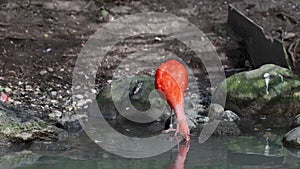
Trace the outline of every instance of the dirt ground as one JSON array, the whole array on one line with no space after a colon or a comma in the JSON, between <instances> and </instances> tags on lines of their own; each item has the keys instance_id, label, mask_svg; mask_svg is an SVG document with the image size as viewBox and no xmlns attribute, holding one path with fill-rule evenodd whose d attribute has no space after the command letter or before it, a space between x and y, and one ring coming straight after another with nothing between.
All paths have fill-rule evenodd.
<instances>
[{"instance_id":1,"label":"dirt ground","mask_svg":"<svg viewBox=\"0 0 300 169\"><path fill-rule=\"evenodd\" d=\"M27 110L33 110L46 120L51 113L55 118L71 112L73 108L71 97L72 73L78 54L90 36L111 20L130 14L145 12L161 12L173 14L186 19L195 25L206 34L216 48L227 74L231 74L244 67L248 55L243 47L229 37L226 24L228 4L232 4L263 27L266 33L283 40L284 44L295 61L295 66L300 58L300 4L298 0L271 1L267 0L247 0L241 1L237 0L221 1L201 0L167 0L163 1L153 0L76 0L69 1L65 0L56 1L52 0L40 1L36 0L0 0L0 85L4 87L10 99L9 103ZM157 42L146 41L154 37L143 36L130 39L119 45L117 49L109 54L125 57L146 45L153 48ZM112 77L111 73L117 63L108 60L105 64L110 66L99 69L96 88L98 92ZM184 55L192 51L186 50L184 46L177 45L162 40L165 49L179 55ZM200 63L190 62L194 70L203 69ZM204 95L209 95L206 86L202 84ZM205 74L198 71L200 76ZM140 39L145 40L140 43Z\"/></svg>"}]
</instances>

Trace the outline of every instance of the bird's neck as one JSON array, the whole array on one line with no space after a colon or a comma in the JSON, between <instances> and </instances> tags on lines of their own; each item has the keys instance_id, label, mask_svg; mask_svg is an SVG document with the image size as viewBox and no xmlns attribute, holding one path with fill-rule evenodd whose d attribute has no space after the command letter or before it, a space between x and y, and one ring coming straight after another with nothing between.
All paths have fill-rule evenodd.
<instances>
[{"instance_id":1,"label":"bird's neck","mask_svg":"<svg viewBox=\"0 0 300 169\"><path fill-rule=\"evenodd\" d=\"M186 122L186 118L183 105L177 105L174 107L175 115L176 113L176 118L178 121L182 121Z\"/></svg>"}]
</instances>

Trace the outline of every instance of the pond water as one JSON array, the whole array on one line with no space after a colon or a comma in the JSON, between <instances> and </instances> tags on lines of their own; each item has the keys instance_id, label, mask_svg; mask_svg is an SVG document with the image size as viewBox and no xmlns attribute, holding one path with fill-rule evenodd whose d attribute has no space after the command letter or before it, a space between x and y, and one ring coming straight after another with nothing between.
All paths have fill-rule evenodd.
<instances>
[{"instance_id":1,"label":"pond water","mask_svg":"<svg viewBox=\"0 0 300 169\"><path fill-rule=\"evenodd\" d=\"M10 169L14 168L19 169L37 169L41 168L45 169L49 168L62 169L92 169L96 168L101 169L124 169L128 168L151 169L175 169L179 168L192 169L196 168L203 169L224 169L257 168L261 169L270 168L286 168L284 169L300 168L300 159L299 152L287 149L282 146L280 140L281 136L265 132L252 136L224 137L212 137L203 144L199 144L197 137L193 136L189 146L183 142L178 146L173 147L170 151L164 153L153 157L137 159L124 158L107 152L94 143L84 134L77 138L72 140L72 144L68 150L64 151L26 151L8 154L1 157L0 168Z\"/></svg>"}]
</instances>

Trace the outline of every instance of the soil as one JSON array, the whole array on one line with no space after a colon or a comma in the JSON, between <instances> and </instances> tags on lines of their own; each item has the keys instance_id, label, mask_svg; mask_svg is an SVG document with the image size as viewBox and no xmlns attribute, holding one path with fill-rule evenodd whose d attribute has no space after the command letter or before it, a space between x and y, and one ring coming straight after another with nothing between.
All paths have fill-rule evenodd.
<instances>
[{"instance_id":1,"label":"soil","mask_svg":"<svg viewBox=\"0 0 300 169\"><path fill-rule=\"evenodd\" d=\"M242 45L230 38L226 24L228 4L232 4L263 27L265 28L265 33L282 39L291 56L295 60L294 64L296 72L300 72L297 65L300 55L300 23L300 5L298 0L267 1L249 0L242 1L234 0L225 1L197 0L167 0L163 1L153 0L74 0L63 0L58 1L50 0L39 1L35 0L27 0L23 1L13 0L1 0L0 5L0 59L0 84L5 90L9 97L9 103L23 109L33 111L46 120L59 118L67 114L72 114L74 107L71 97L72 73L78 54L88 39L92 35L105 24L126 15L144 12L161 12L173 14L186 19L204 32L216 48L226 72L227 76L244 69L248 54ZM133 53L146 46L147 48L156 47L159 42L164 48L182 57L196 73L199 78L200 85L203 96L210 96L209 84L201 61L188 61L186 56L193 52L182 45L163 38L160 42L152 41L155 36L147 35L129 38L117 46L115 50L111 51L108 56L117 56L109 59L98 69L96 93L112 79L112 73L121 59ZM202 103L207 104L209 100L202 99ZM140 75L144 72L136 72Z\"/></svg>"}]
</instances>

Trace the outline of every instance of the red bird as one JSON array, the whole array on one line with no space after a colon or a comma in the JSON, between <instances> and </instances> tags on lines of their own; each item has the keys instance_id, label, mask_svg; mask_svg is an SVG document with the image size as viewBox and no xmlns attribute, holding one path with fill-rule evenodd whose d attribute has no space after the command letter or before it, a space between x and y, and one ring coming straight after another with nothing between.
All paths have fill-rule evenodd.
<instances>
[{"instance_id":1,"label":"red bird","mask_svg":"<svg viewBox=\"0 0 300 169\"><path fill-rule=\"evenodd\" d=\"M164 131L167 133L171 131L175 131L175 137L178 132L183 135L186 141L190 141L190 133L185 114L184 109L184 93L188 85L187 72L184 65L175 60L168 60L160 65L156 71L155 80L155 88L159 90L162 95L164 96L171 108L175 113L177 121L177 126L176 130L172 128L172 113L171 116L171 123L169 129Z\"/></svg>"}]
</instances>

